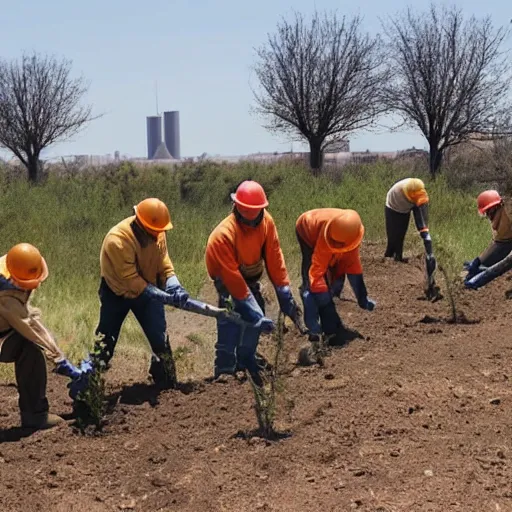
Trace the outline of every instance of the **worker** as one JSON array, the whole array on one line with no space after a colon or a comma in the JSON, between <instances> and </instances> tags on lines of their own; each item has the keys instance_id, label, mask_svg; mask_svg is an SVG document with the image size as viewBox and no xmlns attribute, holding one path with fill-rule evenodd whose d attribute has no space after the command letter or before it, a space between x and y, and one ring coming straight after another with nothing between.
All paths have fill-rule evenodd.
<instances>
[{"instance_id":1,"label":"worker","mask_svg":"<svg viewBox=\"0 0 512 512\"><path fill-rule=\"evenodd\" d=\"M101 281L99 291L99 295L101 306L99 323L95 333L102 338L96 344L96 352L100 353L99 358L107 367L113 355L122 325L129 311L132 311L147 337L152 350L150 373L156 386L160 389L171 389L177 386L175 365L169 340L166 330L165 305L181 307L187 302L189 294L183 287L177 277L167 249L166 234L173 226L167 206L158 198L147 198L134 207L134 215L123 220L111 229L104 238L100 254Z\"/></svg>"},{"instance_id":2,"label":"worker","mask_svg":"<svg viewBox=\"0 0 512 512\"><path fill-rule=\"evenodd\" d=\"M376 303L368 297L364 281L359 249L364 235L364 227L358 213L352 209L322 208L308 211L299 216L296 222L296 233L302 255L301 273L302 277L301 294L304 306L304 319L310 334L310 340L314 341L323 333L329 340L329 344L339 345L344 342L346 333L333 301L334 296L340 296L347 276L361 308L370 311L374 310Z\"/></svg>"},{"instance_id":3,"label":"worker","mask_svg":"<svg viewBox=\"0 0 512 512\"><path fill-rule=\"evenodd\" d=\"M281 311L297 324L301 322L301 312L291 293L289 279L274 220L265 209L269 204L263 187L255 181L248 180L241 183L231 197L233 204L232 213L220 222L210 235L207 244L205 259L209 275L213 280L219 296L219 307L225 307L231 297L235 310L247 324L245 328L226 318L217 319L218 338L215 347L214 377L218 378L222 374L232 375L241 370L247 371L257 385L262 385L261 370L265 362L260 360L257 355L260 332L271 332L275 327L273 321L265 316L265 304L261 293L260 280L266 266L267 274L275 288Z\"/></svg>"},{"instance_id":4,"label":"worker","mask_svg":"<svg viewBox=\"0 0 512 512\"><path fill-rule=\"evenodd\" d=\"M48 329L42 323L39 310L28 304L32 294L48 276L47 264L37 248L27 243L20 243L11 248L0 260L0 361L4 363L14 363L19 397L19 405L22 427L33 429L48 429L64 421L62 417L49 413L49 404L46 396L47 374L45 356L55 364L55 372L76 381L80 379L81 371L67 360Z\"/></svg>"},{"instance_id":5,"label":"worker","mask_svg":"<svg viewBox=\"0 0 512 512\"><path fill-rule=\"evenodd\" d=\"M429 198L422 180L415 178L406 178L394 184L387 193L385 209L385 216L387 239L387 245L385 257L394 257L395 261L406 262L407 260L403 258L403 249L405 236L408 228L411 210L414 217L415 225L423 240L427 257L427 264L435 268L435 260L433 256L432 243L428 225Z\"/></svg>"},{"instance_id":6,"label":"worker","mask_svg":"<svg viewBox=\"0 0 512 512\"><path fill-rule=\"evenodd\" d=\"M512 250L512 224L502 198L496 190L487 190L478 195L477 204L479 214L485 216L489 219L493 235L493 239L491 243L484 251L484 252L470 262L467 262L463 265L468 272L466 277L467 281L473 277L486 267L490 267L497 263L507 256Z\"/></svg>"}]
</instances>

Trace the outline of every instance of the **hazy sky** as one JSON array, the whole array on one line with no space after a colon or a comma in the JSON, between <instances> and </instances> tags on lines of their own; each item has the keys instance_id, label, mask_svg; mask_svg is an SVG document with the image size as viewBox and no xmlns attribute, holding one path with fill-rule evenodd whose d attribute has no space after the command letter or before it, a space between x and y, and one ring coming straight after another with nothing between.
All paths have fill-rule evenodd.
<instances>
[{"instance_id":1,"label":"hazy sky","mask_svg":"<svg viewBox=\"0 0 512 512\"><path fill-rule=\"evenodd\" d=\"M146 115L155 115L155 81L158 82L159 110L179 110L181 119L181 156L195 156L203 153L229 155L289 150L291 142L266 132L258 118L249 113L253 102L251 84L256 84L251 68L255 58L254 49L266 40L267 33L273 31L281 16L288 16L293 8L306 14L316 9L335 9L344 14L362 13L366 29L373 33L380 31L379 19L413 4L420 8L428 7L428 0L360 0L356 3L331 0L261 0L254 2L239 0L136 0L89 0L82 2L63 0L0 0L2 27L0 34L0 57L15 58L24 50L55 54L72 60L74 72L85 76L91 83L87 99L94 107L94 112L104 114L73 140L54 147L47 156L77 154L107 154L118 150L131 156L146 156ZM391 151L414 146L425 147L422 137L413 131L390 134L382 130L376 133L362 133L351 138L351 150ZM508 23L512 15L510 0L465 0L462 5L468 14L491 15L496 23Z\"/></svg>"}]
</instances>

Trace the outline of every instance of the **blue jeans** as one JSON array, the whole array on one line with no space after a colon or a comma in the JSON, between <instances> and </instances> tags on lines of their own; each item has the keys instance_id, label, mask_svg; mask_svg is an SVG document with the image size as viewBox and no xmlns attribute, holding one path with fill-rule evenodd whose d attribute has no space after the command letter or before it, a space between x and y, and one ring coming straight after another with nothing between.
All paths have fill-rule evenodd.
<instances>
[{"instance_id":1,"label":"blue jeans","mask_svg":"<svg viewBox=\"0 0 512 512\"><path fill-rule=\"evenodd\" d=\"M217 342L215 346L215 364L214 373L216 378L222 374L232 374L239 370L247 370L254 377L256 377L260 369L256 353L259 341L260 331L248 325L244 327L242 327L226 319L219 319L217 322ZM265 307L264 300L261 294L259 282L250 282L248 285L264 315L265 313ZM219 295L218 305L223 308L226 307L226 303L229 298L229 293L220 280L216 279L215 285ZM237 311L237 301L233 300L234 306L234 310Z\"/></svg>"},{"instance_id":2,"label":"blue jeans","mask_svg":"<svg viewBox=\"0 0 512 512\"><path fill-rule=\"evenodd\" d=\"M312 258L314 249L308 246L297 231L296 233L297 239L300 247L302 259L301 268L302 285L301 286L301 295L304 307L304 318L306 325L312 334L319 334L322 332L328 335L334 334L340 330L343 325L339 316L336 310L335 305L332 299L322 307L318 307L315 300L310 291L309 272L312 262Z\"/></svg>"},{"instance_id":3,"label":"blue jeans","mask_svg":"<svg viewBox=\"0 0 512 512\"><path fill-rule=\"evenodd\" d=\"M165 388L174 387L176 378L173 358L168 336L166 330L166 323L164 305L160 302L153 299L139 297L132 299L122 297L115 294L108 286L106 281L102 278L99 290L100 306L100 319L95 333L104 337L104 346L101 352L101 359L108 364L113 355L122 325L128 313L132 311L148 340L153 353L150 371L157 385Z\"/></svg>"}]
</instances>

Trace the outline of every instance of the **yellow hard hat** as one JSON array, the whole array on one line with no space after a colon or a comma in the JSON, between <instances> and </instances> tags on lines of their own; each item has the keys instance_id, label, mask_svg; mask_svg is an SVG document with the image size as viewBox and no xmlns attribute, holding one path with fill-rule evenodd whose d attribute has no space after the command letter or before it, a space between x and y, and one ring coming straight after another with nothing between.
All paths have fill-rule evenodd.
<instances>
[{"instance_id":1,"label":"yellow hard hat","mask_svg":"<svg viewBox=\"0 0 512 512\"><path fill-rule=\"evenodd\" d=\"M426 191L424 183L421 179L413 178L407 179L407 181L403 189L405 195L408 200L415 203L418 198L424 195L426 196Z\"/></svg>"}]
</instances>

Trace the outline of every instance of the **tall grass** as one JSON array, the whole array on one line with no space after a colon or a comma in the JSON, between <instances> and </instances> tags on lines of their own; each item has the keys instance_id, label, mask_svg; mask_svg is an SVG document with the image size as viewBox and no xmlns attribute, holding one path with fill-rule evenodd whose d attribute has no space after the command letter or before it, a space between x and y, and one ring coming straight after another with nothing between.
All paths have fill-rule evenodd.
<instances>
[{"instance_id":1,"label":"tall grass","mask_svg":"<svg viewBox=\"0 0 512 512\"><path fill-rule=\"evenodd\" d=\"M77 358L92 346L99 310L97 291L99 283L99 254L103 237L112 226L132 213L132 206L145 197L157 196L168 204L175 228L168 234L169 250L181 283L196 295L207 277L204 262L204 251L208 235L214 227L231 209L229 195L240 181L247 178L258 179L266 189L270 202L269 211L276 220L283 249L294 284L298 286L299 253L295 237L295 220L305 210L322 207L355 208L360 214L366 227L366 240L381 242L385 240L383 208L387 190L396 180L410 175L410 169L381 163L344 169L315 179L305 169L290 162L267 166L244 164L229 166L203 163L186 165L171 171L157 167L140 169L130 164L72 175L50 174L45 184L32 187L23 180L0 174L0 249L3 255L15 243L26 241L39 247L49 265L50 277L35 294L34 302L43 309L43 318L70 357ZM490 235L488 224L480 220L476 212L474 191L460 192L450 189L442 178L433 183L424 176L431 199L430 222L435 247L439 243L459 262L477 255L488 242ZM139 328L130 317L120 337L132 344L146 343ZM410 229L408 244L420 248L419 237Z\"/></svg>"}]
</instances>

